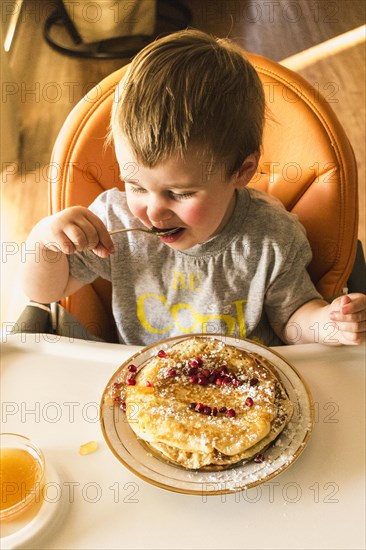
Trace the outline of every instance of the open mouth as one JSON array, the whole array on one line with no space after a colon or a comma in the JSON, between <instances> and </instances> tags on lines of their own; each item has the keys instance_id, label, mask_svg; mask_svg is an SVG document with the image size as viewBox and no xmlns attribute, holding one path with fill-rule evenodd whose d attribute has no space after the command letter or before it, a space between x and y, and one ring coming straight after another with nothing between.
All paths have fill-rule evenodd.
<instances>
[{"instance_id":1,"label":"open mouth","mask_svg":"<svg viewBox=\"0 0 366 550\"><path fill-rule=\"evenodd\" d=\"M179 232L183 228L179 227L172 228L166 229L160 229L153 226L151 229L152 232L158 236L163 236L161 237L169 236L173 235Z\"/></svg>"},{"instance_id":2,"label":"open mouth","mask_svg":"<svg viewBox=\"0 0 366 550\"><path fill-rule=\"evenodd\" d=\"M170 230L163 234L159 237L161 240L167 244L169 243L173 243L178 240L185 229L184 227L179 227Z\"/></svg>"}]
</instances>

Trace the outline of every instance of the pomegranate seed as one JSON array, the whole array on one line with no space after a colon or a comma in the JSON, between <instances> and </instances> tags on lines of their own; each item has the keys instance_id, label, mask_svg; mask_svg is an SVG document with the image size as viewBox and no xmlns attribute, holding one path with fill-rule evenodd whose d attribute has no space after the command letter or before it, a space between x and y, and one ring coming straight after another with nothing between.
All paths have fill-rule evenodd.
<instances>
[{"instance_id":1,"label":"pomegranate seed","mask_svg":"<svg viewBox=\"0 0 366 550\"><path fill-rule=\"evenodd\" d=\"M210 372L208 369L204 369L202 372L202 375L206 377L207 378L209 377L211 373Z\"/></svg>"},{"instance_id":2,"label":"pomegranate seed","mask_svg":"<svg viewBox=\"0 0 366 550\"><path fill-rule=\"evenodd\" d=\"M131 364L128 367L128 369L129 371L134 373L137 372L137 367L135 365Z\"/></svg>"},{"instance_id":3,"label":"pomegranate seed","mask_svg":"<svg viewBox=\"0 0 366 550\"><path fill-rule=\"evenodd\" d=\"M245 403L248 407L252 407L253 405L253 399L250 397L248 397L245 402Z\"/></svg>"},{"instance_id":4,"label":"pomegranate seed","mask_svg":"<svg viewBox=\"0 0 366 550\"><path fill-rule=\"evenodd\" d=\"M120 405L120 409L124 412L126 411L126 403L124 402L123 401Z\"/></svg>"},{"instance_id":5,"label":"pomegranate seed","mask_svg":"<svg viewBox=\"0 0 366 550\"><path fill-rule=\"evenodd\" d=\"M223 383L223 379L221 378L217 378L216 381L216 385L217 385L221 386Z\"/></svg>"},{"instance_id":6,"label":"pomegranate seed","mask_svg":"<svg viewBox=\"0 0 366 550\"><path fill-rule=\"evenodd\" d=\"M219 410L220 413L224 413L227 412L227 408L224 406L225 407L221 407Z\"/></svg>"},{"instance_id":7,"label":"pomegranate seed","mask_svg":"<svg viewBox=\"0 0 366 550\"><path fill-rule=\"evenodd\" d=\"M204 405L201 403L197 403L197 406L196 404L195 410L201 413L204 411Z\"/></svg>"},{"instance_id":8,"label":"pomegranate seed","mask_svg":"<svg viewBox=\"0 0 366 550\"><path fill-rule=\"evenodd\" d=\"M197 380L197 382L198 384L203 386L207 385L208 381L206 377L203 376L199 376Z\"/></svg>"},{"instance_id":9,"label":"pomegranate seed","mask_svg":"<svg viewBox=\"0 0 366 550\"><path fill-rule=\"evenodd\" d=\"M212 411L211 407L207 406L205 406L203 412L204 414L209 416L209 414L210 416Z\"/></svg>"},{"instance_id":10,"label":"pomegranate seed","mask_svg":"<svg viewBox=\"0 0 366 550\"><path fill-rule=\"evenodd\" d=\"M191 360L190 365L193 367L200 367L203 363L202 359L199 357L195 357L195 358Z\"/></svg>"},{"instance_id":11,"label":"pomegranate seed","mask_svg":"<svg viewBox=\"0 0 366 550\"><path fill-rule=\"evenodd\" d=\"M136 380L135 378L131 376L131 378L130 376L127 380L127 384L130 385L134 385L136 384Z\"/></svg>"},{"instance_id":12,"label":"pomegranate seed","mask_svg":"<svg viewBox=\"0 0 366 550\"><path fill-rule=\"evenodd\" d=\"M223 379L223 384L228 385L232 384L232 381L230 377L226 376Z\"/></svg>"},{"instance_id":13,"label":"pomegranate seed","mask_svg":"<svg viewBox=\"0 0 366 550\"><path fill-rule=\"evenodd\" d=\"M195 375L198 373L198 368L196 367L191 367L188 372L188 373L190 376Z\"/></svg>"},{"instance_id":14,"label":"pomegranate seed","mask_svg":"<svg viewBox=\"0 0 366 550\"><path fill-rule=\"evenodd\" d=\"M120 388L123 386L123 382L118 383L116 382L114 383L113 384L113 388L119 389Z\"/></svg>"},{"instance_id":15,"label":"pomegranate seed","mask_svg":"<svg viewBox=\"0 0 366 550\"><path fill-rule=\"evenodd\" d=\"M216 417L218 412L218 411L217 407L213 407L211 415Z\"/></svg>"},{"instance_id":16,"label":"pomegranate seed","mask_svg":"<svg viewBox=\"0 0 366 550\"><path fill-rule=\"evenodd\" d=\"M215 384L217 379L218 378L214 375L210 375L212 376L209 376L208 381L210 384Z\"/></svg>"},{"instance_id":17,"label":"pomegranate seed","mask_svg":"<svg viewBox=\"0 0 366 550\"><path fill-rule=\"evenodd\" d=\"M169 370L168 373L170 377L175 377L176 375L176 370L172 368L172 369Z\"/></svg>"},{"instance_id":18,"label":"pomegranate seed","mask_svg":"<svg viewBox=\"0 0 366 550\"><path fill-rule=\"evenodd\" d=\"M197 404L196 402L192 402L191 404L190 402L189 408L191 409L195 409Z\"/></svg>"},{"instance_id":19,"label":"pomegranate seed","mask_svg":"<svg viewBox=\"0 0 366 550\"><path fill-rule=\"evenodd\" d=\"M258 378L254 377L250 380L250 386L255 386L257 385L259 381Z\"/></svg>"},{"instance_id":20,"label":"pomegranate seed","mask_svg":"<svg viewBox=\"0 0 366 550\"><path fill-rule=\"evenodd\" d=\"M153 385L150 381L146 381L146 387L153 387Z\"/></svg>"},{"instance_id":21,"label":"pomegranate seed","mask_svg":"<svg viewBox=\"0 0 366 550\"><path fill-rule=\"evenodd\" d=\"M227 416L231 418L236 416L235 410L231 408L227 411Z\"/></svg>"},{"instance_id":22,"label":"pomegranate seed","mask_svg":"<svg viewBox=\"0 0 366 550\"><path fill-rule=\"evenodd\" d=\"M239 379L238 381L235 377L232 382L235 387L239 386Z\"/></svg>"},{"instance_id":23,"label":"pomegranate seed","mask_svg":"<svg viewBox=\"0 0 366 550\"><path fill-rule=\"evenodd\" d=\"M195 376L191 376L189 379L189 382L193 384L197 382L197 376L193 375Z\"/></svg>"},{"instance_id":24,"label":"pomegranate seed","mask_svg":"<svg viewBox=\"0 0 366 550\"><path fill-rule=\"evenodd\" d=\"M163 350L159 350L157 354L160 358L164 358L168 356L167 355L165 351Z\"/></svg>"},{"instance_id":25,"label":"pomegranate seed","mask_svg":"<svg viewBox=\"0 0 366 550\"><path fill-rule=\"evenodd\" d=\"M265 461L265 456L263 454L259 454L254 458L254 462L259 463L261 463Z\"/></svg>"}]
</instances>

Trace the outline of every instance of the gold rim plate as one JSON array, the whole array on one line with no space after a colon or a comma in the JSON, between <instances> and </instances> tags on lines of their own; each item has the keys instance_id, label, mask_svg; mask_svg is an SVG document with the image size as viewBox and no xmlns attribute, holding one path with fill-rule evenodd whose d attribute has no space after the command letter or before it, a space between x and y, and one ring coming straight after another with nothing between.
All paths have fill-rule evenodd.
<instances>
[{"instance_id":1,"label":"gold rim plate","mask_svg":"<svg viewBox=\"0 0 366 550\"><path fill-rule=\"evenodd\" d=\"M248 352L257 353L271 362L274 366L294 406L294 413L290 422L281 434L268 448L264 453L265 458L264 462L258 463L251 461L239 464L225 470L215 471L204 471L188 470L168 462L152 452L144 442L138 439L130 425L133 420L133 410L129 414L129 418L117 407L111 404L108 398L109 388L126 370L131 362L139 369L158 351L188 338L210 336L201 334L195 334L188 336L172 337L142 349L122 364L109 381L103 393L100 408L100 418L103 435L111 451L126 468L145 481L164 489L180 493L204 496L231 493L247 489L266 482L279 474L290 466L304 450L309 440L314 425L314 408L311 393L306 383L298 371L283 357L273 350L253 341L216 334L212 336L228 345L235 346Z\"/></svg>"}]
</instances>

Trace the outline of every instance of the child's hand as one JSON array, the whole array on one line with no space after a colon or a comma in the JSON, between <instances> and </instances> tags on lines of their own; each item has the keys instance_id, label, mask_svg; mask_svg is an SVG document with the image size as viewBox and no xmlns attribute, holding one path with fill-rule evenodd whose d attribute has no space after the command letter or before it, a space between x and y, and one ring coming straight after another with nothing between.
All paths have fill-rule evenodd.
<instances>
[{"instance_id":1,"label":"child's hand","mask_svg":"<svg viewBox=\"0 0 366 550\"><path fill-rule=\"evenodd\" d=\"M329 314L330 319L336 323L339 331L336 336L340 338L340 343L348 345L355 345L366 341L366 295L357 293L354 293L336 298L330 305Z\"/></svg>"},{"instance_id":2,"label":"child's hand","mask_svg":"<svg viewBox=\"0 0 366 550\"><path fill-rule=\"evenodd\" d=\"M113 242L102 220L87 208L80 206L68 208L54 215L48 217L42 220L37 225L33 233L33 240L38 240L42 245L48 249L66 254L72 254L78 251L91 250L98 256L104 258L114 252Z\"/></svg>"}]
</instances>

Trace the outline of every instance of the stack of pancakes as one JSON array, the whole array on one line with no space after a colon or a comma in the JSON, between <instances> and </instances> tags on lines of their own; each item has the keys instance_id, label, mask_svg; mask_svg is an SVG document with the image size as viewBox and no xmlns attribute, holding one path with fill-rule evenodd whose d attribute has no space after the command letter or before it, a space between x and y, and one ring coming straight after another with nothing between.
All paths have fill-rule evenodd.
<instances>
[{"instance_id":1,"label":"stack of pancakes","mask_svg":"<svg viewBox=\"0 0 366 550\"><path fill-rule=\"evenodd\" d=\"M131 365L118 399L123 402L125 410L133 410L134 414L128 420L133 431L156 452L176 464L189 469L220 469L257 457L283 430L291 418L293 407L274 367L266 360L260 356L226 344L214 337L192 337L159 351L136 372L131 374L135 369Z\"/></svg>"}]
</instances>

